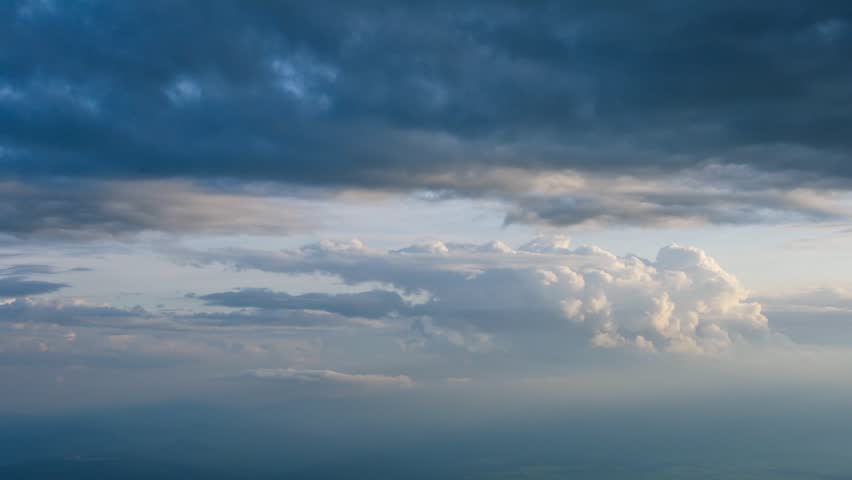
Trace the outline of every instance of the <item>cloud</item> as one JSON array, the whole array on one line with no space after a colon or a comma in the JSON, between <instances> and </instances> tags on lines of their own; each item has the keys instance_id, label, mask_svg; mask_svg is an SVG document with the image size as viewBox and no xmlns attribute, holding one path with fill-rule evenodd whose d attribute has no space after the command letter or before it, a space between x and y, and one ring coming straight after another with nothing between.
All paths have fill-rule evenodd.
<instances>
[{"instance_id":1,"label":"cloud","mask_svg":"<svg viewBox=\"0 0 852 480\"><path fill-rule=\"evenodd\" d=\"M174 232L288 231L294 225L252 197L227 199L183 185L183 194L162 185L162 181L278 182L285 191L296 186L405 192L427 191L444 195L506 200L509 221L569 225L590 223L609 224L755 223L830 219L849 214L830 202L833 192L848 193L851 183L848 94L852 73L844 66L852 51L852 15L844 1L786 2L779 4L702 4L683 9L661 0L637 6L627 0L600 4L489 2L442 2L419 5L333 3L333 7L215 2L200 16L193 2L93 3L36 10L11 1L0 9L0 43L21 46L0 56L0 157L5 181L0 190L0 230L19 237L89 232L111 235L150 229ZM523 185L549 186L551 179L563 183L550 192L524 193ZM744 178L717 177L718 170L742 171ZM772 187L751 182L766 175L773 177ZM109 25L121 25L124 35L114 36ZM186 30L194 31L195 42L182 41Z\"/></svg>"},{"instance_id":2,"label":"cloud","mask_svg":"<svg viewBox=\"0 0 852 480\"><path fill-rule=\"evenodd\" d=\"M110 330L114 332L155 332L178 335L312 335L328 339L355 335L365 343L394 349L393 355L501 356L509 354L532 359L550 355L569 357L589 349L626 349L645 352L719 353L739 346L772 341L773 333L761 302L769 302L773 314L779 302L761 297L753 298L738 280L701 249L673 244L661 248L654 259L617 255L595 246L572 246L567 236L540 237L514 248L497 241L474 244L435 241L423 246L377 249L357 240L343 241L325 240L298 248L275 251L228 249L170 251L176 260L196 265L221 264L236 268L288 274L321 273L361 290L356 293L311 292L295 294L256 287L194 296L197 305L174 309L132 308L93 304L73 299L27 297L61 288L56 284L0 276L11 294L0 306L0 324L29 326L49 325ZM19 271L48 271L44 267L24 266ZM849 300L836 299L836 310ZM827 304L818 298L808 302Z\"/></svg>"},{"instance_id":3,"label":"cloud","mask_svg":"<svg viewBox=\"0 0 852 480\"><path fill-rule=\"evenodd\" d=\"M209 191L186 182L173 181L126 182L122 181L100 182L55 181L32 183L0 180L0 233L20 238L56 238L68 240L82 240L124 236L143 232L194 233L243 233L278 234L306 228L310 223L299 209L281 200L216 191Z\"/></svg>"},{"instance_id":4,"label":"cloud","mask_svg":"<svg viewBox=\"0 0 852 480\"><path fill-rule=\"evenodd\" d=\"M447 354L455 350L459 350L475 353L483 353L501 350L495 343L492 336L469 326L461 325L455 328L448 326L444 321L442 325L436 325L431 316L426 315L419 317L415 317L408 332L401 340L400 344L404 351L412 351L422 349L441 352Z\"/></svg>"},{"instance_id":5,"label":"cloud","mask_svg":"<svg viewBox=\"0 0 852 480\"><path fill-rule=\"evenodd\" d=\"M388 325L382 320L356 316L348 316L327 311L334 308L332 307L308 310L300 309L293 310L279 309L240 310L227 312L201 312L170 316L165 318L176 323L169 328L183 329L227 327L234 328L279 328L313 330L326 330L345 327L356 328L384 328Z\"/></svg>"},{"instance_id":6,"label":"cloud","mask_svg":"<svg viewBox=\"0 0 852 480\"><path fill-rule=\"evenodd\" d=\"M844 346L852 342L852 293L847 289L835 287L819 287L810 289L761 295L756 297L764 306L767 314L771 316L775 328L795 341L804 344L812 344L824 346Z\"/></svg>"},{"instance_id":7,"label":"cloud","mask_svg":"<svg viewBox=\"0 0 852 480\"><path fill-rule=\"evenodd\" d=\"M300 295L292 295L282 292L274 292L268 289L250 288L227 292L223 292L204 295L198 297L209 305L223 306L237 308L255 308L269 310L318 310L352 317L381 318L396 312L406 312L411 308L398 293L394 292L378 290L357 293L337 294L328 294L312 293Z\"/></svg>"},{"instance_id":8,"label":"cloud","mask_svg":"<svg viewBox=\"0 0 852 480\"><path fill-rule=\"evenodd\" d=\"M589 345L600 348L625 348L645 352L717 353L741 344L763 341L772 334L760 303L749 299L749 292L704 251L672 244L661 249L654 261L632 256L621 257L595 246L572 247L567 237L539 237L514 249L498 241L470 244L434 241L429 248L376 249L358 241L323 241L296 249L275 252L243 250L175 251L180 260L196 264L222 263L241 269L253 269L283 273L321 273L336 276L346 284L375 288L377 282L387 289L347 293L306 293L297 295L265 289L251 288L195 296L204 305L178 311L156 311L91 304L77 300L24 298L14 294L0 306L0 321L10 324L81 327L130 332L139 331L207 335L231 332L258 336L267 331L324 335L336 331L362 336L393 337L403 352L497 354L512 352L535 358L550 351L581 352Z\"/></svg>"},{"instance_id":9,"label":"cloud","mask_svg":"<svg viewBox=\"0 0 852 480\"><path fill-rule=\"evenodd\" d=\"M518 154L502 161L519 163L523 153L537 153L538 162L603 169L627 166L657 154L656 166L679 166L742 148L766 148L786 144L814 153L816 163L808 167L803 157L781 166L844 174L849 171L831 162L831 155L850 146L841 126L850 120L840 106L850 74L839 65L849 52L850 14L840 1L817 5L789 2L779 6L704 5L685 11L660 0L639 8L627 1L591 6L545 3L533 7L506 2L472 2L398 8L337 2L332 16L323 7L255 5L227 1L214 4L202 20L190 3L152 2L146 6L99 3L77 9L58 7L49 13L23 15L13 6L5 6L3 40L27 47L3 56L7 96L4 112L9 150L23 150L33 165L14 165L20 171L38 171L48 165L63 173L177 175L212 174L363 183L383 178L382 167L428 170L430 166L396 157L402 148L428 139L445 139L427 153L460 153L461 148L476 148L469 162L478 162L497 145L508 145ZM131 32L149 31L144 42L129 34L103 43L105 25L120 22ZM178 42L176 25L192 26L199 40L196 45ZM769 151L749 162L762 167L778 168ZM533 151L522 139L532 132L545 147ZM61 56L48 47L57 43L74 46ZM345 151L365 163L333 158ZM446 168L450 155L441 155L435 163ZM382 149L368 147L374 138L382 138ZM166 45L170 55L149 56ZM239 165L225 160L242 151ZM595 156L593 148L615 144ZM281 126L279 118L299 119ZM650 18L664 26L651 29Z\"/></svg>"},{"instance_id":10,"label":"cloud","mask_svg":"<svg viewBox=\"0 0 852 480\"><path fill-rule=\"evenodd\" d=\"M92 326L114 326L124 328L133 328L141 323L147 323L153 318L151 314L140 307L128 309L114 307L106 305L94 305L79 300L24 298L14 298L9 298L0 304L0 323L5 322L23 324L29 323L71 326L85 325Z\"/></svg>"},{"instance_id":11,"label":"cloud","mask_svg":"<svg viewBox=\"0 0 852 480\"><path fill-rule=\"evenodd\" d=\"M89 271L85 267L79 267L67 270L61 270L50 265L34 264L16 264L5 267L0 267L0 299L6 299L52 293L69 286L63 283L34 280L29 280L25 275L45 275L69 272Z\"/></svg>"},{"instance_id":12,"label":"cloud","mask_svg":"<svg viewBox=\"0 0 852 480\"><path fill-rule=\"evenodd\" d=\"M464 174L425 176L412 185L391 188L399 195L427 191L429 198L440 200L464 197L486 202L496 201L505 212L504 223L565 226L582 225L600 226L615 225L666 226L721 224L788 223L801 221L826 222L850 218L852 211L845 190L838 185L818 181L794 183L789 174L763 174L749 167L712 166L656 175L606 175L570 170L533 170L518 168L478 169ZM162 232L178 234L277 234L302 233L323 224L325 213L352 199L347 190L306 188L290 184L256 183L228 180L217 182L191 182L183 180L83 180L3 181L0 176L0 234L20 239L90 240L108 238L125 239L144 232ZM407 246L405 253L446 248L441 243ZM479 246L497 250L509 248L502 244ZM374 188L391 192L387 185Z\"/></svg>"},{"instance_id":13,"label":"cloud","mask_svg":"<svg viewBox=\"0 0 852 480\"><path fill-rule=\"evenodd\" d=\"M632 256L620 257L597 247L583 246L570 250L567 239L559 237L548 248L542 238L517 249L491 249L482 246L443 244L444 248L383 250L373 249L359 241L343 242L326 241L283 252L242 251L184 252L189 261L199 263L224 263L240 268L286 273L320 272L339 276L347 284L383 282L406 292L428 291L429 301L409 307L405 313L413 319L415 338L409 342L417 345L419 338L442 338L455 345L471 349L481 341L491 349L502 342L518 342L527 335L563 336L566 346L581 336L599 348L628 347L644 351L719 352L749 340L766 338L770 332L759 303L748 300L749 292L714 260L698 248L670 245L661 249L654 261ZM335 299L328 296L331 306Z\"/></svg>"},{"instance_id":14,"label":"cloud","mask_svg":"<svg viewBox=\"0 0 852 480\"><path fill-rule=\"evenodd\" d=\"M500 187L501 180L491 190L501 192L508 209L505 222L564 226L585 225L684 226L710 224L728 224L789 223L799 221L824 222L848 218L852 213L841 189L836 186L824 185L792 184L786 174L767 175L743 166L714 166L676 173L642 177L632 176L616 177L565 172L542 172L525 175L517 171L510 180L521 185ZM571 181L559 182L559 177L568 174Z\"/></svg>"},{"instance_id":15,"label":"cloud","mask_svg":"<svg viewBox=\"0 0 852 480\"><path fill-rule=\"evenodd\" d=\"M61 325L126 330L142 330L168 332L195 332L200 333L269 330L322 331L338 328L362 328L375 329L388 327L381 319L373 319L356 316L347 316L318 309L314 310L297 309L293 310L262 309L256 310L241 309L227 312L193 311L176 313L151 311L139 306L127 308L101 304L93 304L80 299L46 299L9 297L0 302L0 323Z\"/></svg>"},{"instance_id":16,"label":"cloud","mask_svg":"<svg viewBox=\"0 0 852 480\"><path fill-rule=\"evenodd\" d=\"M61 270L51 265L35 264L17 264L6 267L0 267L0 276L14 276L40 274L54 274L68 272L77 272L90 271L90 269L83 267L77 267L67 270Z\"/></svg>"},{"instance_id":17,"label":"cloud","mask_svg":"<svg viewBox=\"0 0 852 480\"><path fill-rule=\"evenodd\" d=\"M73 368L82 365L100 368L145 367L159 367L202 360L211 361L249 362L260 359L302 361L313 359L316 349L316 329L327 325L320 320L302 329L284 320L278 323L248 315L228 321L213 321L199 313L166 314L151 312L140 307L128 308L90 304L80 300L56 299L17 298L0 300L0 357L7 363ZM340 327L341 320L333 324Z\"/></svg>"},{"instance_id":18,"label":"cloud","mask_svg":"<svg viewBox=\"0 0 852 480\"><path fill-rule=\"evenodd\" d=\"M852 292L847 289L835 287L819 287L804 290L760 296L760 301L766 304L768 309L772 311L785 312L815 313L824 312L852 313Z\"/></svg>"},{"instance_id":19,"label":"cloud","mask_svg":"<svg viewBox=\"0 0 852 480\"><path fill-rule=\"evenodd\" d=\"M5 278L0 278L0 298L21 297L55 292L62 288L69 286L61 283L42 281L29 280L19 277L7 277Z\"/></svg>"},{"instance_id":20,"label":"cloud","mask_svg":"<svg viewBox=\"0 0 852 480\"><path fill-rule=\"evenodd\" d=\"M376 388L381 387L390 387L409 388L414 386L415 382L407 375L390 376L377 374L355 374L343 373L332 370L317 370L289 368L285 369L275 369L265 368L244 371L241 376L263 380L270 380L291 381L303 383L341 385Z\"/></svg>"}]
</instances>

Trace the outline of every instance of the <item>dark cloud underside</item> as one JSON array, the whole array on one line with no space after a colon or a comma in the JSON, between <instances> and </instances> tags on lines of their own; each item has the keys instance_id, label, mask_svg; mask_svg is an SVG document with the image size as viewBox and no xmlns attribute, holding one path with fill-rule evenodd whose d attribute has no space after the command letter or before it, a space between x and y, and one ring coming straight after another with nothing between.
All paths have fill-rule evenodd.
<instances>
[{"instance_id":1,"label":"dark cloud underside","mask_svg":"<svg viewBox=\"0 0 852 480\"><path fill-rule=\"evenodd\" d=\"M14 297L35 295L54 292L68 285L65 284L52 282L29 280L18 277L9 277L7 278L0 278L0 298L7 297Z\"/></svg>"},{"instance_id":2,"label":"dark cloud underside","mask_svg":"<svg viewBox=\"0 0 852 480\"><path fill-rule=\"evenodd\" d=\"M424 175L499 164L525 168L554 168L654 170L687 167L710 161L745 163L760 169L802 170L815 175L849 176L852 65L852 4L844 1L716 2L658 2L542 2L534 5L520 2L439 2L405 5L394 2L206 2L203 9L195 2L5 2L0 15L0 102L0 162L9 174L114 177L234 177L318 184L396 187L429 186Z\"/></svg>"}]
</instances>

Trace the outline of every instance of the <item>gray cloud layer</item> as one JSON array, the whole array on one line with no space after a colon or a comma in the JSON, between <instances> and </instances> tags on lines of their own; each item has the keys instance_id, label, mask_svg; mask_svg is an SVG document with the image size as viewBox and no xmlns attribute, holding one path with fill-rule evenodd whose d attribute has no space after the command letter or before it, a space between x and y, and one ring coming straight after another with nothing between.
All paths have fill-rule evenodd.
<instances>
[{"instance_id":1,"label":"gray cloud layer","mask_svg":"<svg viewBox=\"0 0 852 480\"><path fill-rule=\"evenodd\" d=\"M68 285L54 282L29 280L19 277L8 277L6 278L0 278L0 298L7 297L14 297L35 295L54 292Z\"/></svg>"},{"instance_id":2,"label":"gray cloud layer","mask_svg":"<svg viewBox=\"0 0 852 480\"><path fill-rule=\"evenodd\" d=\"M827 219L838 212L789 198L783 191L793 186L848 188L852 84L852 8L846 1L714 2L543 2L437 2L402 5L396 2L251 3L221 0L206 3L202 12L194 2L7 2L0 6L0 43L14 47L0 50L0 163L3 175L21 183L54 176L131 180L172 178L260 180L339 188L432 189L463 196L496 195L515 205L507 220L568 225L590 221L640 224L682 221L733 223L774 220L791 211L795 218ZM671 188L611 198L566 189L555 198L521 197L499 182L483 185L473 179L497 166L531 173L570 171L603 178L629 173L640 182L674 172L699 171L716 164L744 166L751 178L766 172L778 175L770 189L742 179L721 184L709 174L698 180L714 188L692 194ZM40 192L43 201L12 207L24 215L6 215L2 230L20 233L73 228L115 229L216 230L222 221L202 213L152 222L138 214L166 206L143 200L128 217L103 206L74 209L65 224L51 224L64 213L47 200L67 201L72 192ZM112 204L99 187L90 194Z\"/></svg>"},{"instance_id":3,"label":"gray cloud layer","mask_svg":"<svg viewBox=\"0 0 852 480\"><path fill-rule=\"evenodd\" d=\"M5 267L0 267L0 299L31 296L55 292L69 285L55 282L32 280L25 277L26 275L39 274L53 274L62 272L51 265L29 264L18 264ZM84 271L84 268L77 268L72 271Z\"/></svg>"},{"instance_id":4,"label":"gray cloud layer","mask_svg":"<svg viewBox=\"0 0 852 480\"><path fill-rule=\"evenodd\" d=\"M83 240L108 236L117 237L143 232L198 233L255 233L278 234L306 228L311 223L297 207L288 208L268 198L203 189L185 182L160 181L128 182L53 181L29 183L14 181L4 182L0 178L0 232L23 238L51 238Z\"/></svg>"}]
</instances>

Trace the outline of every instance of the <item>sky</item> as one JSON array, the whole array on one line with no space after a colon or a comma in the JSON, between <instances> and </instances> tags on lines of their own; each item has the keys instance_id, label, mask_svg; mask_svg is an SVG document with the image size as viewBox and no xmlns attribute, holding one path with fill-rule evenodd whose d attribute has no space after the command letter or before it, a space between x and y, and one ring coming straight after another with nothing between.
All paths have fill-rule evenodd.
<instances>
[{"instance_id":1,"label":"sky","mask_svg":"<svg viewBox=\"0 0 852 480\"><path fill-rule=\"evenodd\" d=\"M452 478L477 479L636 478L850 478L852 442L852 166L852 3L838 0L718 1L320 1L316 2L9 0L0 11L0 478Z\"/></svg>"}]
</instances>

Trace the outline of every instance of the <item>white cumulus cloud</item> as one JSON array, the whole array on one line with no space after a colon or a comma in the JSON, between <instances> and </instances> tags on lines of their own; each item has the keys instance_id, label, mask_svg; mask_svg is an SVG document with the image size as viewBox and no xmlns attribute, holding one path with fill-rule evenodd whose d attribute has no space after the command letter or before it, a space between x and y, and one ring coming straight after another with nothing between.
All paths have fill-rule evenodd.
<instances>
[{"instance_id":1,"label":"white cumulus cloud","mask_svg":"<svg viewBox=\"0 0 852 480\"><path fill-rule=\"evenodd\" d=\"M286 273L321 272L335 275L348 284L383 282L405 292L429 292L429 300L400 314L410 317L422 335L474 351L494 351L511 344L516 337L528 334L559 335L567 341L585 337L587 344L603 348L629 348L647 352L660 351L710 353L723 351L738 343L766 337L770 330L760 304L749 299L749 292L711 257L698 248L672 244L662 248L654 261L633 256L619 256L595 246L582 246L572 249L566 237L538 238L516 250L494 242L483 245L462 245L433 241L427 245L391 250L372 249L359 241L339 242L326 241L298 249L279 252L238 251L194 253L195 261L230 263L239 267Z\"/></svg>"}]
</instances>

